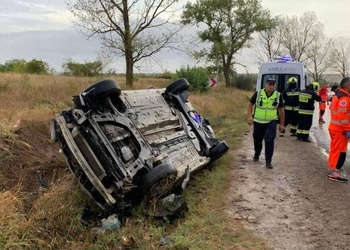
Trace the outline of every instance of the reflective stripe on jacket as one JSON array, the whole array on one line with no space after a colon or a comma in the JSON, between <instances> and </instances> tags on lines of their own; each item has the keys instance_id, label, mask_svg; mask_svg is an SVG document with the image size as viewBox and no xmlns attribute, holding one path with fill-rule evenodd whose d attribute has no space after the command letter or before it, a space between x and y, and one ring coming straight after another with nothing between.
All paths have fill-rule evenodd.
<instances>
[{"instance_id":1,"label":"reflective stripe on jacket","mask_svg":"<svg viewBox=\"0 0 350 250\"><path fill-rule=\"evenodd\" d=\"M312 90L308 88L307 88L303 90L302 90L299 95L299 114L312 115L313 115L314 107L314 102L317 101L321 101L321 98Z\"/></svg>"},{"instance_id":2,"label":"reflective stripe on jacket","mask_svg":"<svg viewBox=\"0 0 350 250\"><path fill-rule=\"evenodd\" d=\"M332 100L332 102L329 108L330 109L331 119L329 126L329 129L335 131L341 132L345 132L350 131L350 95L342 88L337 91Z\"/></svg>"},{"instance_id":3,"label":"reflective stripe on jacket","mask_svg":"<svg viewBox=\"0 0 350 250\"><path fill-rule=\"evenodd\" d=\"M262 123L268 123L273 120L278 120L277 107L278 109L280 97L280 93L276 91L273 92L271 96L267 97L267 95L265 89L264 89L257 91L257 98L255 103L254 120L255 122Z\"/></svg>"},{"instance_id":4,"label":"reflective stripe on jacket","mask_svg":"<svg viewBox=\"0 0 350 250\"><path fill-rule=\"evenodd\" d=\"M285 105L285 110L298 111L299 109L299 98L300 90L296 88L297 89L290 89L288 88L282 93Z\"/></svg>"}]
</instances>

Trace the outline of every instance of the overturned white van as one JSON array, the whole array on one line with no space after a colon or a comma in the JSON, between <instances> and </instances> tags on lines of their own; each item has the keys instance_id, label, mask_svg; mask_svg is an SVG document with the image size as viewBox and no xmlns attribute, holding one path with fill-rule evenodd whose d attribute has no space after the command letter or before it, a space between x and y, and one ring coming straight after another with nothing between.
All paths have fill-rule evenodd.
<instances>
[{"instance_id":1,"label":"overturned white van","mask_svg":"<svg viewBox=\"0 0 350 250\"><path fill-rule=\"evenodd\" d=\"M260 89L264 88L267 79L272 78L276 79L276 90L281 92L289 86L287 82L290 77L295 77L299 80L297 85L301 90L305 88L310 82L308 74L307 74L303 63L294 61L291 57L278 57L280 58L275 58L269 62L265 62L260 65L259 71L257 79L256 90L260 90Z\"/></svg>"}]
</instances>

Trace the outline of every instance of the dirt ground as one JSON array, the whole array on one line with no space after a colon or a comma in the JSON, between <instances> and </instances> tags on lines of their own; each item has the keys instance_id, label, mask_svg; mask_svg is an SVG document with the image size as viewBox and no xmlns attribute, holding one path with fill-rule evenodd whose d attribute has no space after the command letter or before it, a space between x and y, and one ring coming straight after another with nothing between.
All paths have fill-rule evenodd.
<instances>
[{"instance_id":1,"label":"dirt ground","mask_svg":"<svg viewBox=\"0 0 350 250\"><path fill-rule=\"evenodd\" d=\"M339 183L326 179L327 169L327 155L316 145L315 141L310 143L298 141L294 136L276 137L275 151L273 162L274 167L272 170L265 167L265 162L263 154L258 162L253 162L253 146L252 133L248 132L245 136L241 148L234 152L234 177L232 183L232 206L229 210L229 214L267 241L269 246L274 249L350 249L350 183ZM344 167L345 176L349 174L349 166L348 161Z\"/></svg>"},{"instance_id":2,"label":"dirt ground","mask_svg":"<svg viewBox=\"0 0 350 250\"><path fill-rule=\"evenodd\" d=\"M22 196L25 200L25 211L29 210L34 200L53 183L58 182L63 173L69 171L65 163L64 158L59 155L59 144L50 141L49 123L34 123L21 121L22 125L16 132L16 139L5 141L5 147L11 148L11 154L7 154L0 150L1 167L0 176L0 188L6 190L18 187L21 192Z\"/></svg>"}]
</instances>

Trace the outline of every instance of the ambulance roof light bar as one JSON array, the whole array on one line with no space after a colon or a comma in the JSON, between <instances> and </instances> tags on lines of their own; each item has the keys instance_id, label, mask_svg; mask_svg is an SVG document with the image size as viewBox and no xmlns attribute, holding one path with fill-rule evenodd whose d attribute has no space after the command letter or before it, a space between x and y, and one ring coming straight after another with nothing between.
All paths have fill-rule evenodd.
<instances>
[{"instance_id":1,"label":"ambulance roof light bar","mask_svg":"<svg viewBox=\"0 0 350 250\"><path fill-rule=\"evenodd\" d=\"M275 61L279 63L293 62L295 60L290 56L281 56L279 57L275 57L271 59L271 61Z\"/></svg>"}]
</instances>

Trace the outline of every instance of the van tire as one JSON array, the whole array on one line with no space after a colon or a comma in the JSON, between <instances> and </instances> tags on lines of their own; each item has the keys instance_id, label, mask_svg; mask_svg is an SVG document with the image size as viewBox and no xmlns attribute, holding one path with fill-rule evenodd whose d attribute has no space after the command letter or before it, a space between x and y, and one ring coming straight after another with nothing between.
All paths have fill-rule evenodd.
<instances>
[{"instance_id":1,"label":"van tire","mask_svg":"<svg viewBox=\"0 0 350 250\"><path fill-rule=\"evenodd\" d=\"M173 94L178 94L186 90L188 90L190 85L188 81L184 78L180 78L172 83L166 87L166 92L169 92Z\"/></svg>"}]
</instances>

